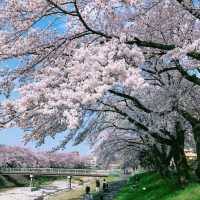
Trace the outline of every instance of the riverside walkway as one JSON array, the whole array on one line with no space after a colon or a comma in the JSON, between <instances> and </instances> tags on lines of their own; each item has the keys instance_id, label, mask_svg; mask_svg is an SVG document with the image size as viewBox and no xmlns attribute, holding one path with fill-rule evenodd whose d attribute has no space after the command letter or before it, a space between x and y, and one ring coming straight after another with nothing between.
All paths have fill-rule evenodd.
<instances>
[{"instance_id":1,"label":"riverside walkway","mask_svg":"<svg viewBox=\"0 0 200 200\"><path fill-rule=\"evenodd\" d=\"M109 176L112 172L109 170L103 170L85 169L74 169L56 168L0 168L0 174L3 175L23 175L44 176L79 176L98 177L105 177Z\"/></svg>"},{"instance_id":2,"label":"riverside walkway","mask_svg":"<svg viewBox=\"0 0 200 200\"><path fill-rule=\"evenodd\" d=\"M113 200L117 195L121 189L127 182L127 180L126 179L122 180L116 181L109 183L109 191L105 192L100 192L100 194L98 195L95 196L97 197L94 197L94 200L99 200L99 196L101 195L103 196L103 200Z\"/></svg>"}]
</instances>

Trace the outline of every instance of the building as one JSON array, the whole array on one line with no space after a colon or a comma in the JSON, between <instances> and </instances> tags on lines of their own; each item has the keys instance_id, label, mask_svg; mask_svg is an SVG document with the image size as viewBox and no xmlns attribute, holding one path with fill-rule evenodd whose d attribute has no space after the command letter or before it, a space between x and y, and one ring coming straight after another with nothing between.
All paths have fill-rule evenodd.
<instances>
[{"instance_id":1,"label":"building","mask_svg":"<svg viewBox=\"0 0 200 200\"><path fill-rule=\"evenodd\" d=\"M192 150L194 149L184 149L185 154L187 159L190 160L196 160L197 158L197 154Z\"/></svg>"},{"instance_id":2,"label":"building","mask_svg":"<svg viewBox=\"0 0 200 200\"><path fill-rule=\"evenodd\" d=\"M120 169L122 164L119 162L112 162L108 165L108 169L114 170L115 169Z\"/></svg>"},{"instance_id":3,"label":"building","mask_svg":"<svg viewBox=\"0 0 200 200\"><path fill-rule=\"evenodd\" d=\"M96 168L97 166L97 157L95 156L88 156L87 159L86 164L87 162L88 167L92 168Z\"/></svg>"}]
</instances>

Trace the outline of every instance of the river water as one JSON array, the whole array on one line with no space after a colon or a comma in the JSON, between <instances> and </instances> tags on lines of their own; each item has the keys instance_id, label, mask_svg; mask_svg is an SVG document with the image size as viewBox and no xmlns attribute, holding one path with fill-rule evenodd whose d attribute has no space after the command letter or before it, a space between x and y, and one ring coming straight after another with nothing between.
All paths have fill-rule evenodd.
<instances>
[{"instance_id":1,"label":"river water","mask_svg":"<svg viewBox=\"0 0 200 200\"><path fill-rule=\"evenodd\" d=\"M59 180L60 181L55 181L50 184L46 186L43 186L39 189L35 191L31 191L30 188L31 187L22 187L10 189L6 190L7 191L0 192L0 200L47 200L49 196L58 192L68 190L68 185L67 181L63 181ZM76 184L72 184L72 189L77 189L75 188L80 187Z\"/></svg>"}]
</instances>

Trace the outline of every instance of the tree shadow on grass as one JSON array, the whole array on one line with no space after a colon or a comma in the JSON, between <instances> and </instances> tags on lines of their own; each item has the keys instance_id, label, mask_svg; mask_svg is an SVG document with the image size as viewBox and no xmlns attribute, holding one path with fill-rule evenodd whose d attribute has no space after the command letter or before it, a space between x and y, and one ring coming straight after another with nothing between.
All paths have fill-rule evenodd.
<instances>
[{"instance_id":1,"label":"tree shadow on grass","mask_svg":"<svg viewBox=\"0 0 200 200\"><path fill-rule=\"evenodd\" d=\"M6 182L4 178L5 177L0 177L0 188L4 188L6 186Z\"/></svg>"},{"instance_id":2,"label":"tree shadow on grass","mask_svg":"<svg viewBox=\"0 0 200 200\"><path fill-rule=\"evenodd\" d=\"M8 175L4 175L3 177L8 181L14 184L15 186L20 187L27 185L25 184L27 183L23 183L19 181L13 177Z\"/></svg>"}]
</instances>

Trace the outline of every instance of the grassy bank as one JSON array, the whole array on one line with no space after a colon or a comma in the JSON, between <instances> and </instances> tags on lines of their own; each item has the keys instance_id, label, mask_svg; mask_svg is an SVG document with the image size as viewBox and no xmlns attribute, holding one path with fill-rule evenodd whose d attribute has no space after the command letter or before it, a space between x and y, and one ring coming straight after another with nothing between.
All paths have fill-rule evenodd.
<instances>
[{"instance_id":1,"label":"grassy bank","mask_svg":"<svg viewBox=\"0 0 200 200\"><path fill-rule=\"evenodd\" d=\"M19 175L15 176L16 175L8 175L10 176L4 175L5 176L0 175L0 189L2 189L14 187L18 187L29 186L30 182L30 178L27 176L23 176ZM62 180L67 178L65 177L48 177L43 176L39 177L34 177L33 182L34 186L36 187L40 187L41 185L45 185L53 181L58 180Z\"/></svg>"},{"instance_id":2,"label":"grassy bank","mask_svg":"<svg viewBox=\"0 0 200 200\"><path fill-rule=\"evenodd\" d=\"M28 184L28 177L20 176L13 176L15 175L10 176L4 175L5 176L0 175L0 187L1 189L4 188L17 187L24 186Z\"/></svg>"},{"instance_id":3,"label":"grassy bank","mask_svg":"<svg viewBox=\"0 0 200 200\"><path fill-rule=\"evenodd\" d=\"M173 179L165 179L161 178L158 174L152 173L146 173L138 175L137 174L139 180L137 184L136 185L136 180L137 178L135 177L130 178L130 179L125 187L123 187L115 200L200 200L200 184L194 183L192 183L185 188L186 189L181 189L175 182Z\"/></svg>"}]
</instances>

